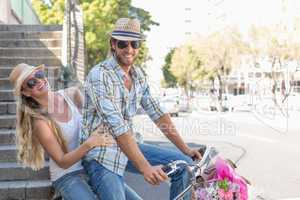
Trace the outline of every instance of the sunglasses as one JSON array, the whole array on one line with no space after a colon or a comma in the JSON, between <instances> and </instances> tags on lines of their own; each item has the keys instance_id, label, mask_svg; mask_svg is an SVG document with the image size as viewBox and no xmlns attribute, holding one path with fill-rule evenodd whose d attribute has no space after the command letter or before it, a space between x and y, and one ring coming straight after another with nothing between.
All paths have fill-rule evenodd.
<instances>
[{"instance_id":1,"label":"sunglasses","mask_svg":"<svg viewBox=\"0 0 300 200\"><path fill-rule=\"evenodd\" d=\"M45 72L41 70L40 70L36 72L31 79L28 80L26 84L28 88L33 89L38 83L38 79L45 79L46 75L45 77Z\"/></svg>"},{"instance_id":2,"label":"sunglasses","mask_svg":"<svg viewBox=\"0 0 300 200\"><path fill-rule=\"evenodd\" d=\"M133 49L137 49L140 48L140 43L141 45L140 41L124 41L118 40L117 42L117 46L119 49L123 49L128 47L129 45L130 44Z\"/></svg>"}]
</instances>

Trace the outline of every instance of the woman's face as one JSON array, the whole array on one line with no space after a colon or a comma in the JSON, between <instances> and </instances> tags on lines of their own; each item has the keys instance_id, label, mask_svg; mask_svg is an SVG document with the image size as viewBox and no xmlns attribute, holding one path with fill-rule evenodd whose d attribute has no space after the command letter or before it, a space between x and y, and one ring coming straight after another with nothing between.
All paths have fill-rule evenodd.
<instances>
[{"instance_id":1,"label":"woman's face","mask_svg":"<svg viewBox=\"0 0 300 200\"><path fill-rule=\"evenodd\" d=\"M45 74L44 70L38 69L40 70L36 70L29 75L24 81L22 85L22 94L26 96L30 96L34 98L35 97L39 97L45 95L45 93L47 93L49 89L49 85Z\"/></svg>"}]
</instances>

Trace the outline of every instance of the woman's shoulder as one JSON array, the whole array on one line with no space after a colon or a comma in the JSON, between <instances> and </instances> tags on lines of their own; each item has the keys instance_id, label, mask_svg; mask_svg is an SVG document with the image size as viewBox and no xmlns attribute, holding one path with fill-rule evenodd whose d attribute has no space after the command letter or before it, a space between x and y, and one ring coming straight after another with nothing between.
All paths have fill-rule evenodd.
<instances>
[{"instance_id":1,"label":"woman's shoulder","mask_svg":"<svg viewBox=\"0 0 300 200\"><path fill-rule=\"evenodd\" d=\"M76 94L81 92L79 88L80 87L76 87L75 86L67 88L66 88L62 90L64 93L70 96L72 96L76 95Z\"/></svg>"},{"instance_id":2,"label":"woman's shoulder","mask_svg":"<svg viewBox=\"0 0 300 200\"><path fill-rule=\"evenodd\" d=\"M79 109L81 109L83 104L83 98L82 93L79 87L70 87L63 90L63 91L73 102Z\"/></svg>"},{"instance_id":3,"label":"woman's shoulder","mask_svg":"<svg viewBox=\"0 0 300 200\"><path fill-rule=\"evenodd\" d=\"M49 124L49 120L43 117L38 117L40 118L35 118L33 121L33 130L38 130L42 129L43 130L45 128L50 128Z\"/></svg>"}]
</instances>

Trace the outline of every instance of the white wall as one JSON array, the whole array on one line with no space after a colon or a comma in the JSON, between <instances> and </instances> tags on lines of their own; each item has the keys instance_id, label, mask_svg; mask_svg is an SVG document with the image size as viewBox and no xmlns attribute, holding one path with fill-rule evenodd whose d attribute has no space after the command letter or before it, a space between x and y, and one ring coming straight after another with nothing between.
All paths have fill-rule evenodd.
<instances>
[{"instance_id":1,"label":"white wall","mask_svg":"<svg viewBox=\"0 0 300 200\"><path fill-rule=\"evenodd\" d=\"M0 24L19 24L19 22L13 13L11 8L10 1L11 0L0 0Z\"/></svg>"}]
</instances>

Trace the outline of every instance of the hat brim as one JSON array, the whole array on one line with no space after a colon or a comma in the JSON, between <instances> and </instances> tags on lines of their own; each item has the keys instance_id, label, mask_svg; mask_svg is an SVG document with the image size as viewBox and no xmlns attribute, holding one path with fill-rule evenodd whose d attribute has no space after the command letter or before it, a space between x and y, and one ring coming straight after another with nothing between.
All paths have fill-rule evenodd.
<instances>
[{"instance_id":1,"label":"hat brim","mask_svg":"<svg viewBox=\"0 0 300 200\"><path fill-rule=\"evenodd\" d=\"M129 37L123 36L114 36L110 33L109 32L110 37L116 39L116 40L127 41L145 41L145 38L144 37L138 38Z\"/></svg>"},{"instance_id":2,"label":"hat brim","mask_svg":"<svg viewBox=\"0 0 300 200\"><path fill-rule=\"evenodd\" d=\"M33 68L32 69L27 71L27 72L23 74L19 77L17 82L15 86L15 90L14 92L16 96L20 96L21 94L21 90L23 82L29 77L27 76L30 76L33 72L37 70L42 69L44 70L45 69L45 65L43 64L38 66L37 66Z\"/></svg>"}]
</instances>

